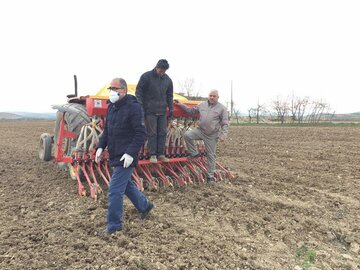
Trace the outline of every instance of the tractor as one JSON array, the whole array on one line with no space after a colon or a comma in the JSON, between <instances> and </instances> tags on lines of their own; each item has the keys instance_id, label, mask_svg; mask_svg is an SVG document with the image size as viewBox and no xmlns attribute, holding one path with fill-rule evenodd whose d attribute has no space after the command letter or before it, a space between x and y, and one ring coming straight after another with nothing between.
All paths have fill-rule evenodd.
<instances>
[{"instance_id":1,"label":"tractor","mask_svg":"<svg viewBox=\"0 0 360 270\"><path fill-rule=\"evenodd\" d=\"M101 182L108 185L111 178L111 168L109 164L109 155L106 148L100 162L95 163L96 146L103 130L106 116L108 96L109 92L107 84L94 96L77 96L77 78L74 74L75 94L67 95L67 103L63 105L53 105L53 109L57 110L56 115L54 134L44 133L40 135L39 156L42 161L54 160L61 169L68 170L71 178L77 181L79 195L84 196L89 192L91 198L97 199L98 194L103 192ZM146 141L139 153L139 162L132 175L132 179L140 190L158 190L164 187L174 188L194 184L201 184L205 182L206 176L206 165L207 161L205 147L201 140L197 142L200 156L194 159L188 159L188 153L183 135L186 130L195 127L199 115L189 115L174 102L174 118L168 122L167 135L165 147L167 156L171 161L165 162L150 163ZM229 170L217 162L217 169L215 173L215 181L226 179L230 180L234 177ZM174 98L191 107L197 105L199 101L191 101L180 95L174 93ZM135 95L136 85L128 85L128 94Z\"/></svg>"}]
</instances>

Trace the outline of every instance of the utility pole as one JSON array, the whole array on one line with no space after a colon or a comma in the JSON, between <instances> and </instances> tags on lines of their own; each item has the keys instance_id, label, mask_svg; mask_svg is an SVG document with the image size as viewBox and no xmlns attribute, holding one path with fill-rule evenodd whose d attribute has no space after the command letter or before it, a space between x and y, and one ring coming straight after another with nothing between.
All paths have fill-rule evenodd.
<instances>
[{"instance_id":1,"label":"utility pole","mask_svg":"<svg viewBox=\"0 0 360 270\"><path fill-rule=\"evenodd\" d=\"M232 81L231 79L231 105L230 103L231 111L230 113L232 119L233 113L233 89L232 84L233 86Z\"/></svg>"}]
</instances>

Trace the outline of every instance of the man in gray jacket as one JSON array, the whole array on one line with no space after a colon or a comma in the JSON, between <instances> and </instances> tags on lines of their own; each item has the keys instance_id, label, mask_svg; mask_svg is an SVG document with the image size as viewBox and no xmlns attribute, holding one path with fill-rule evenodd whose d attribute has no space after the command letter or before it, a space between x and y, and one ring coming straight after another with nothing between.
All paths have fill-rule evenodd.
<instances>
[{"instance_id":1,"label":"man in gray jacket","mask_svg":"<svg viewBox=\"0 0 360 270\"><path fill-rule=\"evenodd\" d=\"M199 155L197 148L193 140L203 140L205 145L208 159L207 169L208 173L207 180L207 184L213 184L214 178L214 174L216 163L216 149L218 141L223 141L226 139L228 131L228 114L225 106L218 102L219 95L217 90L211 90L208 97L208 100L203 102L196 106L190 108L176 100L173 101L176 103L189 114L194 114L199 113L200 116L198 126L194 129L186 131L184 136L188 149L190 153L189 157L190 159L198 157Z\"/></svg>"}]
</instances>

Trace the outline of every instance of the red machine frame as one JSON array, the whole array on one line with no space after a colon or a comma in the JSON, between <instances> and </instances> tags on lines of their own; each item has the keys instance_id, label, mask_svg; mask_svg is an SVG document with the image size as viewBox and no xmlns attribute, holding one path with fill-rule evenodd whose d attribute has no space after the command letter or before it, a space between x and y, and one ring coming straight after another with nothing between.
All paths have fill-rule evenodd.
<instances>
[{"instance_id":1,"label":"red machine frame","mask_svg":"<svg viewBox=\"0 0 360 270\"><path fill-rule=\"evenodd\" d=\"M156 190L161 186L183 186L195 182L204 183L207 171L206 166L207 162L205 148L203 147L199 148L200 157L190 160L186 157L187 155L185 147L167 147L166 152L169 157L170 161L166 162L150 163L146 156L146 149L142 149L139 158L139 165L133 172L132 177L139 189L144 191L144 183L143 178L146 181L148 188ZM56 149L55 162L71 164L78 183L78 193L83 197L86 193L82 181L85 178L90 190L90 196L96 199L98 193L103 192L96 177L94 167L102 180L108 185L111 178L109 167L109 154L105 148L104 154L99 163L95 163L95 149L89 152L75 152L75 156L66 156L62 148L64 139L76 139L78 135L66 129L65 118L65 112L63 112L60 122L59 132L55 144ZM101 127L103 127L107 110L107 99L103 98L87 96L85 101L87 112L90 117L99 117ZM194 120L198 119L199 115L190 115L183 110L179 105L174 104L174 118L191 118ZM217 165L220 170L215 173L215 180L221 180L225 178L233 179L233 175L225 168L217 162ZM187 104L190 108L197 105L191 102ZM83 172L80 177L79 168Z\"/></svg>"}]
</instances>

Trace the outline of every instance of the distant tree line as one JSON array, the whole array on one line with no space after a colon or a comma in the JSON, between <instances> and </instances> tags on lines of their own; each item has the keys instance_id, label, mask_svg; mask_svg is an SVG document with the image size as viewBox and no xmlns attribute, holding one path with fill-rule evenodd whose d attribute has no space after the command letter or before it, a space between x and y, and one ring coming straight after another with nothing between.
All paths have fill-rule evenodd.
<instances>
[{"instance_id":1,"label":"distant tree line","mask_svg":"<svg viewBox=\"0 0 360 270\"><path fill-rule=\"evenodd\" d=\"M278 122L282 124L287 123L317 123L325 121L331 121L335 114L330 105L322 100L311 100L309 96L303 97L298 97L293 94L289 97L285 98L278 96L272 101L268 105L259 103L255 106L247 109L247 116L245 117L241 114L234 101L229 102L229 103L233 109L229 111L230 117L238 123L241 121L246 121L251 123L274 122ZM195 89L195 82L194 78L190 77L182 81L179 81L180 92L179 93L191 100L205 100L208 98L200 96L200 91Z\"/></svg>"},{"instance_id":2,"label":"distant tree line","mask_svg":"<svg viewBox=\"0 0 360 270\"><path fill-rule=\"evenodd\" d=\"M278 96L275 100L271 101L269 105L261 104L258 102L257 106L252 107L247 110L247 116L245 121L252 123L271 122L278 122L282 124L287 123L317 123L325 121L331 121L335 113L329 104L321 100L312 100L308 97L296 97L293 95L289 98L282 98ZM235 108L231 114L238 124L240 121L240 110Z\"/></svg>"}]
</instances>

